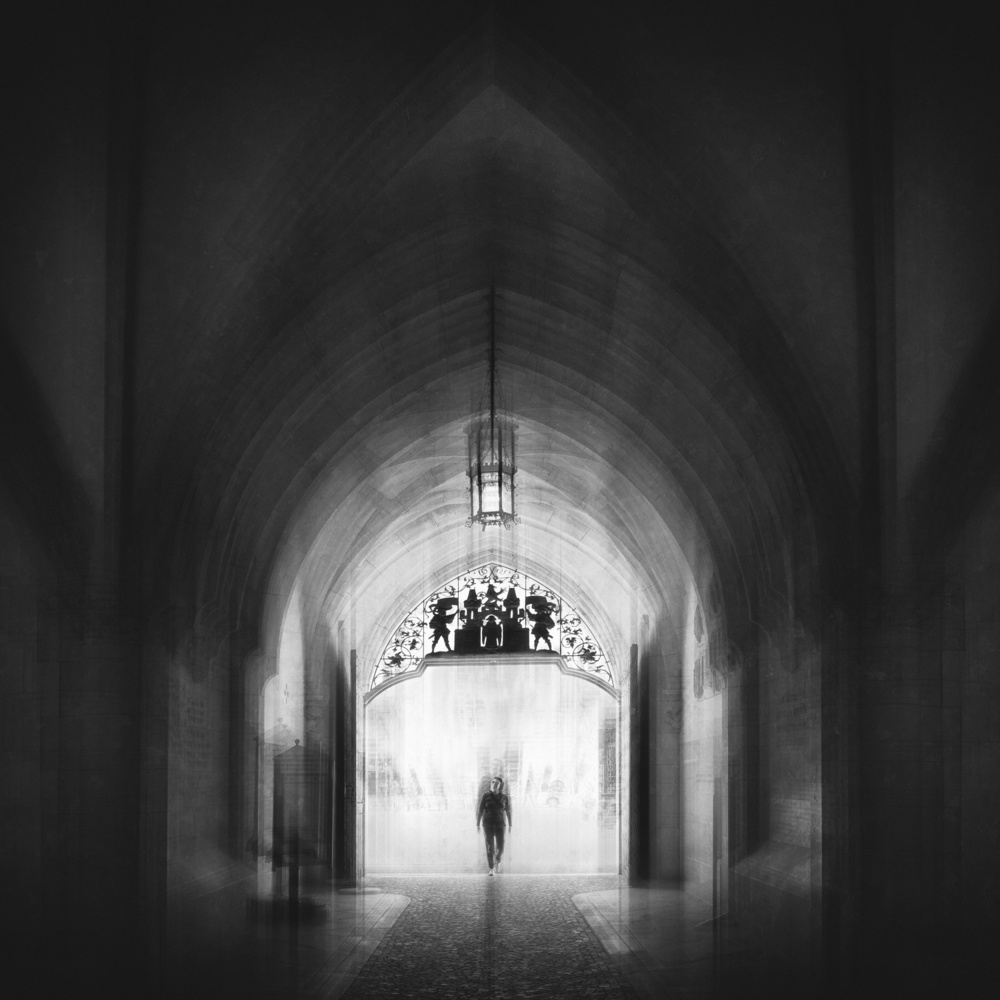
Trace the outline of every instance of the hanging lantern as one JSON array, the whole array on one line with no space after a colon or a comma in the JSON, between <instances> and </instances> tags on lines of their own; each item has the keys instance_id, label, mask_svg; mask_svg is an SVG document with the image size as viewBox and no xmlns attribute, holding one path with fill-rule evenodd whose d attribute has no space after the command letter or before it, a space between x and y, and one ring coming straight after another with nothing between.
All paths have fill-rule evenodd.
<instances>
[{"instance_id":1,"label":"hanging lantern","mask_svg":"<svg viewBox=\"0 0 1000 1000\"><path fill-rule=\"evenodd\" d=\"M468 525L479 524L483 527L498 525L508 528L518 520L515 508L516 447L515 443L516 425L512 417L498 409L498 384L496 367L494 290L490 290L489 408L475 417L466 429L468 436L468 475L470 482L470 514Z\"/></svg>"}]
</instances>

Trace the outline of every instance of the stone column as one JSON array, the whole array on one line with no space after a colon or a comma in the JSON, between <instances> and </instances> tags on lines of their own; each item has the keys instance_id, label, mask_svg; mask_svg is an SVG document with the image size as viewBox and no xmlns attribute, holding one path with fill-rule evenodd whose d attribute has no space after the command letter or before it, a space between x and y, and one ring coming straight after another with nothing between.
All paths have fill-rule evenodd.
<instances>
[{"instance_id":1,"label":"stone column","mask_svg":"<svg viewBox=\"0 0 1000 1000\"><path fill-rule=\"evenodd\" d=\"M357 756L355 714L355 689L356 655L353 649L346 664L339 647L334 664L333 730L334 750L334 820L333 869L335 878L352 885L358 877L358 857L357 786L356 782ZM339 635L344 635L341 627Z\"/></svg>"},{"instance_id":2,"label":"stone column","mask_svg":"<svg viewBox=\"0 0 1000 1000\"><path fill-rule=\"evenodd\" d=\"M912 986L921 986L921 972L931 955L944 949L958 910L956 859L961 849L955 799L955 772L961 761L961 703L955 680L955 658L951 649L962 634L954 612L943 614L944 591L934 585L931 596L902 590L889 595L879 627L867 636L860 704L861 885L865 938L873 946L862 950L865 976L880 968L894 976L912 976Z\"/></svg>"},{"instance_id":3,"label":"stone column","mask_svg":"<svg viewBox=\"0 0 1000 1000\"><path fill-rule=\"evenodd\" d=\"M649 825L650 805L649 694L648 661L636 644L630 650L629 716L628 721L630 737L629 784L629 830L628 877L630 884L640 883L650 875Z\"/></svg>"},{"instance_id":4,"label":"stone column","mask_svg":"<svg viewBox=\"0 0 1000 1000\"><path fill-rule=\"evenodd\" d=\"M68 982L100 986L111 993L134 983L141 949L139 900L140 878L140 708L139 659L133 636L124 619L113 587L106 593L92 587L88 605L76 616L63 611L59 653L58 718L46 720L47 740L56 740L54 759L58 769L58 810L46 839L44 863L55 872L56 895L51 900L53 959Z\"/></svg>"}]
</instances>

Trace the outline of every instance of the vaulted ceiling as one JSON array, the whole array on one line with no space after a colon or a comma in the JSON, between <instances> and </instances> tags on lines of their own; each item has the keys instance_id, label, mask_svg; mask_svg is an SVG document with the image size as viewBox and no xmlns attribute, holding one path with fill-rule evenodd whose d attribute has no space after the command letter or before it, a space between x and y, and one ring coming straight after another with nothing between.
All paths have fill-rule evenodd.
<instances>
[{"instance_id":1,"label":"vaulted ceiling","mask_svg":"<svg viewBox=\"0 0 1000 1000\"><path fill-rule=\"evenodd\" d=\"M103 21L76 13L56 32L37 19L49 60L25 59L19 86L35 96L17 132L30 155L6 168L21 201L11 207L7 319L16 332L33 316L20 341L26 370L36 373L85 494L100 508L101 466L76 439L99 439L100 348L83 336L62 347L41 320L60 275L50 243L79 270L91 248L107 252L106 266L72 287L78 316L100 313L99 282L121 293L125 375L132 524L141 525L149 600L237 603L242 624L274 622L298 579L316 620L352 618L360 635L380 634L431 585L474 559L511 556L625 638L637 605L656 613L716 573L737 603L755 591L785 594L796 561L848 559L857 541L851 523L885 460L901 497L916 484L959 483L967 463L954 446L991 411L989 387L962 394L989 355L997 193L984 180L997 150L975 147L991 103L977 100L976 64L953 43L966 28L927 16L892 22L881 5L743 5L379 3L346 13L338 4L225 2L112 8ZM485 375L487 289L496 285L501 378L520 427L520 527L508 536L466 530L463 430ZM56 204L71 221L46 243ZM948 315L947 349L936 342L943 309ZM33 259L10 247L45 243Z\"/></svg>"},{"instance_id":2,"label":"vaulted ceiling","mask_svg":"<svg viewBox=\"0 0 1000 1000\"><path fill-rule=\"evenodd\" d=\"M249 593L269 593L275 616L298 578L316 616L351 620L374 644L432 583L484 558L505 558L556 584L589 615L604 619L621 650L636 603L654 611L718 568L739 587L741 573L785 576L784 556L765 551L776 524L801 515L808 492L842 495L855 420L850 339L812 335L851 307L849 284L824 299L809 293L818 278L721 149L687 120L679 68L653 56L637 22L621 21L595 59L580 66L586 49L541 37L533 14L501 5L494 11L455 7L435 20L399 7L382 35L371 22L354 32L333 14L311 24L246 21L200 49L178 25L154 37L147 75L142 310L148 331L137 361L145 502L183 505L185 527L201 526L208 553L165 542L175 558L194 557L204 593L221 592L227 574L250 574ZM463 425L478 400L485 372L488 288L496 285L501 380L519 424L519 526L511 535L467 530ZM827 65L800 66L812 86L785 96L787 117L811 117L826 147L843 139ZM845 256L844 178L833 161L805 179L830 223L822 241ZM596 45L603 18L576 25ZM836 426L821 412L837 396Z\"/></svg>"}]
</instances>

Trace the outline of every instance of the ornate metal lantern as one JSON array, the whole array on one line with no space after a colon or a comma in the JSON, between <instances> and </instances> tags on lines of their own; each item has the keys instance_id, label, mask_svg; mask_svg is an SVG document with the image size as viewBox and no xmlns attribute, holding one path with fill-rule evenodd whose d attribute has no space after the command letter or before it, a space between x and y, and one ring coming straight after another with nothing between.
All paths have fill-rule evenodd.
<instances>
[{"instance_id":1,"label":"ornate metal lantern","mask_svg":"<svg viewBox=\"0 0 1000 1000\"><path fill-rule=\"evenodd\" d=\"M501 411L496 366L494 291L491 287L489 302L489 321L490 337L489 360L489 408L477 415L467 427L470 491L470 514L468 525L480 524L483 528L497 524L507 528L518 521L515 504L516 446L515 442L516 424L511 416Z\"/></svg>"}]
</instances>

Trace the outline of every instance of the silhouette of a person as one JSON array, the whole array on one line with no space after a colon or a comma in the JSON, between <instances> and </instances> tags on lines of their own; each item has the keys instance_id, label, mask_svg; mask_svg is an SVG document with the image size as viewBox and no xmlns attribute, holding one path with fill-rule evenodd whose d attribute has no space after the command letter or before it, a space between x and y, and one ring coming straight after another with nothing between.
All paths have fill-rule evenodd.
<instances>
[{"instance_id":1,"label":"silhouette of a person","mask_svg":"<svg viewBox=\"0 0 1000 1000\"><path fill-rule=\"evenodd\" d=\"M456 612L447 614L449 604L443 600L434 605L434 613L429 621L433 631L431 650L432 654L439 639L443 639L446 647L451 652L448 623L454 619Z\"/></svg>"},{"instance_id":2,"label":"silhouette of a person","mask_svg":"<svg viewBox=\"0 0 1000 1000\"><path fill-rule=\"evenodd\" d=\"M537 788L535 780L533 768L529 768L527 780L525 787L524 797L525 801L535 804L537 800Z\"/></svg>"},{"instance_id":3,"label":"silhouette of a person","mask_svg":"<svg viewBox=\"0 0 1000 1000\"><path fill-rule=\"evenodd\" d=\"M550 604L547 602L536 604L537 612L533 613L530 607L525 609L528 617L534 624L532 630L534 637L534 649L537 650L539 641L545 641L550 651L552 650L550 631L555 625L551 612L555 608Z\"/></svg>"},{"instance_id":4,"label":"silhouette of a person","mask_svg":"<svg viewBox=\"0 0 1000 1000\"><path fill-rule=\"evenodd\" d=\"M482 795L477 812L477 831L482 827L484 835L489 868L488 875L493 876L498 873L505 843L505 813L507 828L512 829L512 821L509 797L503 791L504 780L498 776L492 780L489 790Z\"/></svg>"}]
</instances>

